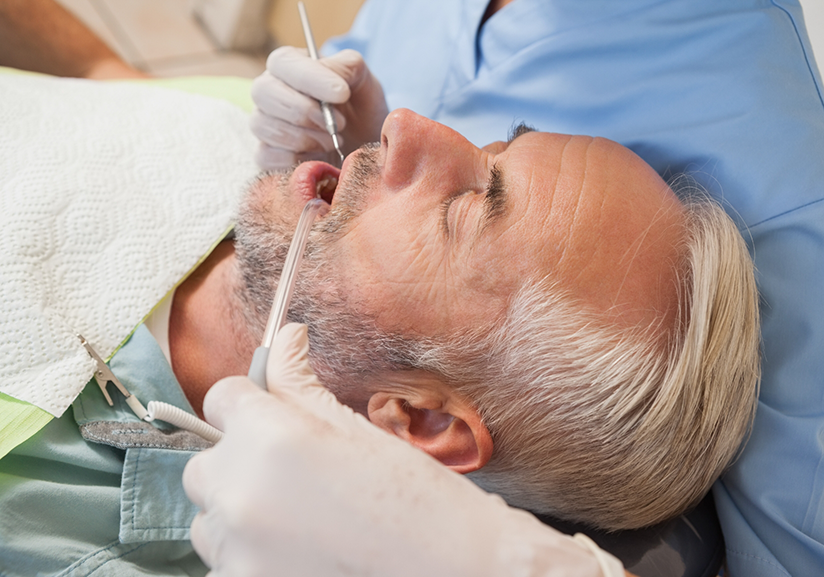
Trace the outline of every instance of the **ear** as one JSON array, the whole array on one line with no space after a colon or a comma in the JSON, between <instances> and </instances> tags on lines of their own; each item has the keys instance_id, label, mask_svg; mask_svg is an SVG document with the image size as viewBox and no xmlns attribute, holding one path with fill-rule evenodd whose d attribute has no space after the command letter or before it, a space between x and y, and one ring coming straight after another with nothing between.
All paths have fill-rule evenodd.
<instances>
[{"instance_id":1,"label":"ear","mask_svg":"<svg viewBox=\"0 0 824 577\"><path fill-rule=\"evenodd\" d=\"M493 450L493 443L488 430L475 408L463 399L457 399L452 395L445 397L433 391L417 390L413 392L379 392L372 395L368 403L367 412L369 420L374 424L427 453L458 473L465 474L481 468L489 461Z\"/></svg>"}]
</instances>

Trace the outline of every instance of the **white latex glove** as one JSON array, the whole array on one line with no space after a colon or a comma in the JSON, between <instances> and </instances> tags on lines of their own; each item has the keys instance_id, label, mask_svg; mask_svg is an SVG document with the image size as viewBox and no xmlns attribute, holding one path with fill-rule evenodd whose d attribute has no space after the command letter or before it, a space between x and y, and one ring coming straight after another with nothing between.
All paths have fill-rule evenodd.
<instances>
[{"instance_id":1,"label":"white latex glove","mask_svg":"<svg viewBox=\"0 0 824 577\"><path fill-rule=\"evenodd\" d=\"M419 450L382 431L340 403L318 382L307 361L308 343L305 325L289 324L280 331L271 350L267 372L268 395L244 377L227 378L216 384L205 397L204 410L208 420L226 434L216 446L191 459L182 478L188 497L202 509L191 526L192 544L216 577L290 576L323 577L338 575L379 576L577 576L624 576L620 563L584 537L568 537L540 523L528 513L508 507L499 497L488 494Z\"/></svg>"},{"instance_id":2,"label":"white latex glove","mask_svg":"<svg viewBox=\"0 0 824 577\"><path fill-rule=\"evenodd\" d=\"M383 91L379 83L369 70L360 54L353 50L345 50L327 58L312 60L305 49L286 46L274 50L267 59L267 71L253 81L251 93L256 106L250 121L251 129L261 142L256 158L257 163L264 169L285 168L304 160L331 160L336 157L330 135L326 132L319 104L321 100L332 104L345 155L366 143L379 141L382 124L388 113Z\"/></svg>"}]
</instances>

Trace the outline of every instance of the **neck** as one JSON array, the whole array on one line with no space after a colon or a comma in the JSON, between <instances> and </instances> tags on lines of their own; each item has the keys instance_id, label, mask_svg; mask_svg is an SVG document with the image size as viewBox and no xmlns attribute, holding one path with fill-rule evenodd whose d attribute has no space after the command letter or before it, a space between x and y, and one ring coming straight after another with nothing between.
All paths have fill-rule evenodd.
<instances>
[{"instance_id":1,"label":"neck","mask_svg":"<svg viewBox=\"0 0 824 577\"><path fill-rule=\"evenodd\" d=\"M169 342L173 370L187 398L197 413L202 416L202 402L206 393L215 382L230 375L246 374L254 347L250 337L239 330L241 326L236 294L238 279L235 263L234 244L224 240L206 259L176 290L169 323Z\"/></svg>"}]
</instances>

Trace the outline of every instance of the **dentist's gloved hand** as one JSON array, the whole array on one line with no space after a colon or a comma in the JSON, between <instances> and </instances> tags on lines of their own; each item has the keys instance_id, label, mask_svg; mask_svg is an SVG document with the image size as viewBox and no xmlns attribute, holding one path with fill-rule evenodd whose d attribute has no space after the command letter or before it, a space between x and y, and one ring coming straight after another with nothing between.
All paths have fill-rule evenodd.
<instances>
[{"instance_id":1,"label":"dentist's gloved hand","mask_svg":"<svg viewBox=\"0 0 824 577\"><path fill-rule=\"evenodd\" d=\"M359 53L353 50L346 50L318 61L312 60L305 49L286 46L274 50L267 59L267 70L253 82L251 93L256 106L250 122L252 131L261 142L255 159L262 169L285 168L304 160L329 160L337 157L330 136L326 131L318 100L332 104L345 155L366 143L379 141L382 123L388 112L382 88L370 71Z\"/></svg>"},{"instance_id":2,"label":"dentist's gloved hand","mask_svg":"<svg viewBox=\"0 0 824 577\"><path fill-rule=\"evenodd\" d=\"M191 459L182 478L189 498L202 509L191 526L192 545L212 570L211 576L242 577L273 575L312 577L347 575L480 577L526 575L624 576L620 563L584 537L568 537L544 525L525 512L509 508L500 498L489 494L420 451L381 430L340 403L318 382L307 361L308 343L305 325L288 324L279 332L272 347L267 368L267 394L243 376L220 380L207 394L203 409L208 420L226 434L216 446Z\"/></svg>"}]
</instances>

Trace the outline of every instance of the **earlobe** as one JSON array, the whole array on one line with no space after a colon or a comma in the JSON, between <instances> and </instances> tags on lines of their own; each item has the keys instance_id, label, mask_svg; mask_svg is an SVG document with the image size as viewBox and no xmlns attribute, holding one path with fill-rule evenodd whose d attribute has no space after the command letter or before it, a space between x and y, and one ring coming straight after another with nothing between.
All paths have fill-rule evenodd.
<instances>
[{"instance_id":1,"label":"earlobe","mask_svg":"<svg viewBox=\"0 0 824 577\"><path fill-rule=\"evenodd\" d=\"M370 398L367 411L370 421L427 453L458 473L464 474L482 468L492 456L493 444L490 434L474 407L465 402L452 398L444 399L418 394L405 396L400 394L380 392Z\"/></svg>"}]
</instances>

